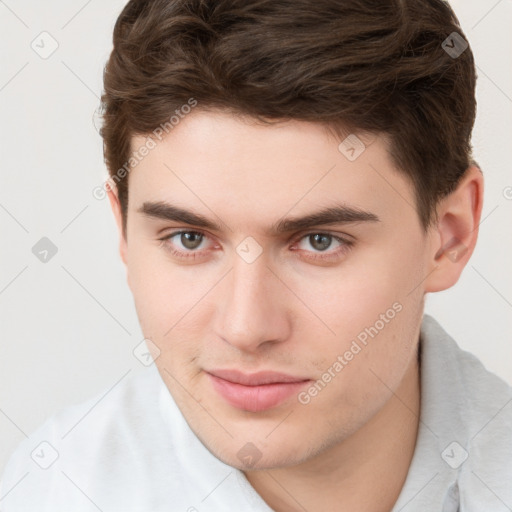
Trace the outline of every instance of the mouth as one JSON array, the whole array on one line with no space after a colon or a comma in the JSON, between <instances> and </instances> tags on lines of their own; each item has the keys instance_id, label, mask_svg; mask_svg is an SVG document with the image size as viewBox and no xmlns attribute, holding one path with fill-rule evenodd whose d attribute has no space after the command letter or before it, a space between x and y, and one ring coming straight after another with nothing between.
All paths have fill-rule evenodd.
<instances>
[{"instance_id":1,"label":"mouth","mask_svg":"<svg viewBox=\"0 0 512 512\"><path fill-rule=\"evenodd\" d=\"M292 396L298 394L300 390L313 381L304 377L297 377L277 372L265 371L252 374L246 374L236 370L213 370L206 372L213 387L220 396L233 407L251 412L259 412L276 407L284 402Z\"/></svg>"}]
</instances>

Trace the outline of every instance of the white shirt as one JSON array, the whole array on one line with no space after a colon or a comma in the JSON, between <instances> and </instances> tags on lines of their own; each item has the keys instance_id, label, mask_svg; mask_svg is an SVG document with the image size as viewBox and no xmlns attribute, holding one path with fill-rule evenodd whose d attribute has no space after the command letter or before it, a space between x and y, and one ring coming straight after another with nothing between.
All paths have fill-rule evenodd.
<instances>
[{"instance_id":1,"label":"white shirt","mask_svg":"<svg viewBox=\"0 0 512 512\"><path fill-rule=\"evenodd\" d=\"M204 447L189 427L153 364L140 374L125 379L107 394L102 393L87 402L67 409L47 421L19 445L7 464L0 487L0 511L5 512L153 512L271 511L240 471L221 462ZM512 388L501 379L487 371L474 355L461 350L433 318L424 315L421 331L421 409L419 430L415 451L403 489L391 512L501 512L512 509Z\"/></svg>"}]
</instances>

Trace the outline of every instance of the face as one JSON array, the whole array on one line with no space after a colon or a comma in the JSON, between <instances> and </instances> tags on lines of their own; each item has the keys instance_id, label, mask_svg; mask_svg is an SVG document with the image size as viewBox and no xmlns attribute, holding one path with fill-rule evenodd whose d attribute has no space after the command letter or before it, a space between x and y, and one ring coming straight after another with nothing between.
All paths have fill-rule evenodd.
<instances>
[{"instance_id":1,"label":"face","mask_svg":"<svg viewBox=\"0 0 512 512\"><path fill-rule=\"evenodd\" d=\"M142 331L160 350L155 365L194 433L217 458L240 469L281 467L303 463L347 438L373 417L390 399L389 389L397 389L415 356L425 291L422 282L428 272L429 242L414 208L414 192L409 180L393 168L384 138L359 136L367 148L354 160L351 152L319 125L294 120L269 127L223 113L203 112L197 109L182 119L130 173L127 239L122 249ZM134 137L132 150L145 145L146 137ZM330 222L312 215L330 209ZM183 216L182 210L201 217ZM295 221L309 217L309 223Z\"/></svg>"}]
</instances>

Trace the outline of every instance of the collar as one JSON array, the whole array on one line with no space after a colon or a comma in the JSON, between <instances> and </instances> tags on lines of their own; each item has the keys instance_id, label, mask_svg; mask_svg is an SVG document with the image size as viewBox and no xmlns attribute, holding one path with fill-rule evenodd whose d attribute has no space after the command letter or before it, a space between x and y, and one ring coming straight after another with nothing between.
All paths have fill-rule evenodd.
<instances>
[{"instance_id":1,"label":"collar","mask_svg":"<svg viewBox=\"0 0 512 512\"><path fill-rule=\"evenodd\" d=\"M420 417L416 446L405 483L392 512L427 511L457 512L464 510L503 510L503 505L512 506L512 437L510 433L512 422L512 388L502 380L486 370L480 361L470 353L462 350L433 317L424 315L420 333L421 364L420 369L421 394ZM507 453L496 459L499 451Z\"/></svg>"}]
</instances>

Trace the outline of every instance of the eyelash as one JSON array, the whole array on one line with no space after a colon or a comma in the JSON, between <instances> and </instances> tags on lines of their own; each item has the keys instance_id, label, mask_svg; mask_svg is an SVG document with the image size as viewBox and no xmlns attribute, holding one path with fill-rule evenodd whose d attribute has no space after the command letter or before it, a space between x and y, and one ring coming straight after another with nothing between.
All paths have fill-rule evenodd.
<instances>
[{"instance_id":1,"label":"eyelash","mask_svg":"<svg viewBox=\"0 0 512 512\"><path fill-rule=\"evenodd\" d=\"M338 249L333 252L319 253L319 255L311 257L311 256L306 257L306 259L317 261L335 261L349 250L353 246L354 242L328 232L315 231L314 231L301 235L293 240L293 244L297 243L306 238L313 235L325 235L340 243L341 245ZM201 256L202 251L182 251L166 247L167 250L170 250L172 256L187 260L187 259L194 260L199 256ZM178 230L158 239L161 242L160 246L167 246L167 242L174 237L186 233L191 233L207 237L207 235L201 231L191 230Z\"/></svg>"}]
</instances>

